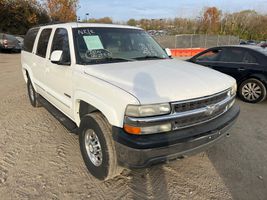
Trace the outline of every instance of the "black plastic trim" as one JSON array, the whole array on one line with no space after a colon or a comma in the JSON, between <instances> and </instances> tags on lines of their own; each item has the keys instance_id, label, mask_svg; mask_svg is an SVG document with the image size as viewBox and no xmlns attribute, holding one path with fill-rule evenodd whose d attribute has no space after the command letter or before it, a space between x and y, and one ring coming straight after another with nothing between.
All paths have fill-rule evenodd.
<instances>
[{"instance_id":1,"label":"black plastic trim","mask_svg":"<svg viewBox=\"0 0 267 200\"><path fill-rule=\"evenodd\" d=\"M204 150L215 143L228 134L230 129L237 119L240 111L239 106L234 106L226 113L220 117L208 123L182 130L165 133L144 136L129 135L119 128L113 127L113 137L115 141L115 146L119 165L130 168L141 168L148 167L154 164L168 161L196 153Z\"/></svg>"}]
</instances>

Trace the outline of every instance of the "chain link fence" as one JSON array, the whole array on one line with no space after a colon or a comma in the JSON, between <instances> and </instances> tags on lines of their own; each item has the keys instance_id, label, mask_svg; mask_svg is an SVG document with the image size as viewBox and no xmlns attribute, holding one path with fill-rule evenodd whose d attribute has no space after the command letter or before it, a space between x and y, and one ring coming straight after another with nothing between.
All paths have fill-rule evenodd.
<instances>
[{"instance_id":1,"label":"chain link fence","mask_svg":"<svg viewBox=\"0 0 267 200\"><path fill-rule=\"evenodd\" d=\"M208 48L216 46L227 45L234 45L239 44L240 40L239 37L228 35L210 35L190 34L184 34L180 35L174 35L152 36L165 48Z\"/></svg>"}]
</instances>

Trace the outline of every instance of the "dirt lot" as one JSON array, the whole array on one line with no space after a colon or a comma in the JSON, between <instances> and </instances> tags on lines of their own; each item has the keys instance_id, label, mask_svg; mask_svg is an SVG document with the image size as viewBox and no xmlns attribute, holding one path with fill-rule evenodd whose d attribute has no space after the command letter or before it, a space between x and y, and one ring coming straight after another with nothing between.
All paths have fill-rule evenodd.
<instances>
[{"instance_id":1,"label":"dirt lot","mask_svg":"<svg viewBox=\"0 0 267 200\"><path fill-rule=\"evenodd\" d=\"M206 152L182 160L174 161L168 164L155 166L149 169L132 171L126 171L120 176L110 181L102 182L95 180L87 171L84 165L80 154L77 136L69 132L43 108L36 108L31 107L26 94L26 86L23 80L20 65L20 54L0 54L0 181L0 199L6 200L11 199L194 199L198 200L205 199L267 199L267 102L256 105L246 104L239 101L237 102L241 107L242 111L238 122L231 132L231 137L227 138Z\"/></svg>"}]
</instances>

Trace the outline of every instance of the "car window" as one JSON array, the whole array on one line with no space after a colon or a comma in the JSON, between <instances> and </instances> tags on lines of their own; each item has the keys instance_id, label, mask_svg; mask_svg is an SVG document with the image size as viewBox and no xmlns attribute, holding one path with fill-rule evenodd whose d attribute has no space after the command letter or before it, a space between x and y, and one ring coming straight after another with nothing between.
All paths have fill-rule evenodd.
<instances>
[{"instance_id":1,"label":"car window","mask_svg":"<svg viewBox=\"0 0 267 200\"><path fill-rule=\"evenodd\" d=\"M37 34L39 30L39 28L33 28L35 29L30 29L27 33L25 37L23 46L23 50L28 52L32 52L33 47Z\"/></svg>"},{"instance_id":2,"label":"car window","mask_svg":"<svg viewBox=\"0 0 267 200\"><path fill-rule=\"evenodd\" d=\"M205 53L196 58L196 61L218 61L219 58L221 53L221 49L215 49L217 50L212 50Z\"/></svg>"},{"instance_id":3,"label":"car window","mask_svg":"<svg viewBox=\"0 0 267 200\"><path fill-rule=\"evenodd\" d=\"M44 31L43 29L39 38L36 54L37 55L38 55L44 58L46 57L46 52L48 44L49 39L51 34L51 30L53 29L44 29Z\"/></svg>"},{"instance_id":4,"label":"car window","mask_svg":"<svg viewBox=\"0 0 267 200\"><path fill-rule=\"evenodd\" d=\"M73 35L75 48L76 58L78 64L95 64L115 62L123 62L136 60L157 59L169 59L168 55L152 37L143 30L129 28L93 27L84 27L80 28L73 28Z\"/></svg>"},{"instance_id":5,"label":"car window","mask_svg":"<svg viewBox=\"0 0 267 200\"><path fill-rule=\"evenodd\" d=\"M6 34L5 36L5 40L6 39L10 41L16 41L16 38L12 35Z\"/></svg>"},{"instance_id":6,"label":"car window","mask_svg":"<svg viewBox=\"0 0 267 200\"><path fill-rule=\"evenodd\" d=\"M59 29L56 29L53 40L51 49L51 53L56 50L62 50L63 52L61 60L64 63L70 63L70 51L69 46L68 33L66 29L62 28L57 28Z\"/></svg>"},{"instance_id":7,"label":"car window","mask_svg":"<svg viewBox=\"0 0 267 200\"><path fill-rule=\"evenodd\" d=\"M220 56L220 61L225 62L243 62L244 54L244 50L240 49L231 48L227 48L223 50L222 53L221 58Z\"/></svg>"},{"instance_id":8,"label":"car window","mask_svg":"<svg viewBox=\"0 0 267 200\"><path fill-rule=\"evenodd\" d=\"M257 63L257 60L254 55L253 55L249 52L248 51L246 52L245 53L243 60L244 63L255 63L253 64Z\"/></svg>"}]
</instances>

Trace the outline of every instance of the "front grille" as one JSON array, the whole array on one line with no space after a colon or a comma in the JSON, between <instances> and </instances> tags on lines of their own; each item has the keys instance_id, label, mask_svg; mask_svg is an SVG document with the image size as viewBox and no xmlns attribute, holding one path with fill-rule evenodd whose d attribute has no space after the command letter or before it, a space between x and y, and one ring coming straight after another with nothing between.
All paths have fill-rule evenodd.
<instances>
[{"instance_id":1,"label":"front grille","mask_svg":"<svg viewBox=\"0 0 267 200\"><path fill-rule=\"evenodd\" d=\"M189 100L189 101L180 102L176 102L172 104L173 113L176 114L182 114L182 116L176 119L173 123L173 129L179 129L187 127L206 122L219 116L225 112L226 111L233 100L233 99L230 98L229 90L226 90L226 91L210 96L202 98Z\"/></svg>"},{"instance_id":2,"label":"front grille","mask_svg":"<svg viewBox=\"0 0 267 200\"><path fill-rule=\"evenodd\" d=\"M222 101L228 97L228 91L224 91L224 92L214 95L210 97L207 97L199 99L192 100L184 102L172 104L174 105L174 111L177 112L183 112L193 110L200 108L205 107L209 105L215 104Z\"/></svg>"}]
</instances>

